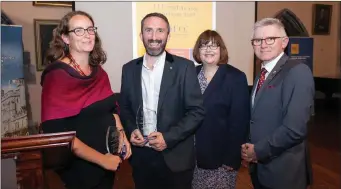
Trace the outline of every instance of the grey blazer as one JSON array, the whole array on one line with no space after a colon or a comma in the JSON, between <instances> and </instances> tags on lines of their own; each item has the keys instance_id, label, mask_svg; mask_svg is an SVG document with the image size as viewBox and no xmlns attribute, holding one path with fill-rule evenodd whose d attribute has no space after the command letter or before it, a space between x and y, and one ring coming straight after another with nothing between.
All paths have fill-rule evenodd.
<instances>
[{"instance_id":1,"label":"grey blazer","mask_svg":"<svg viewBox=\"0 0 341 189\"><path fill-rule=\"evenodd\" d=\"M289 60L287 55L284 54L269 75L255 97L253 106L251 106L250 135L250 142L255 145L255 150L258 161L257 168L257 175L260 183L265 186L274 189L305 189L308 184L312 182L312 173L306 138L307 136L307 123L310 118L311 109L315 92L312 72L307 65L293 60ZM259 76L258 74L254 82L255 84L252 93L253 95Z\"/></svg>"}]
</instances>

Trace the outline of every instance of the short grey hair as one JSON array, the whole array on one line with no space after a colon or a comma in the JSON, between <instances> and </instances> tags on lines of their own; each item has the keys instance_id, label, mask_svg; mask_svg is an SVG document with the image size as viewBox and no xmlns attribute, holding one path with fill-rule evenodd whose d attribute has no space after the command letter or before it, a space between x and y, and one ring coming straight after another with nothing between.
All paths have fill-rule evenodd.
<instances>
[{"instance_id":1,"label":"short grey hair","mask_svg":"<svg viewBox=\"0 0 341 189\"><path fill-rule=\"evenodd\" d=\"M280 37L287 37L287 36L284 25L283 24L279 19L273 18L264 18L260 20L255 23L253 28L252 37L253 39L254 35L254 34L256 30L257 29L261 27L268 26L272 25L277 27L279 29L282 36Z\"/></svg>"}]
</instances>

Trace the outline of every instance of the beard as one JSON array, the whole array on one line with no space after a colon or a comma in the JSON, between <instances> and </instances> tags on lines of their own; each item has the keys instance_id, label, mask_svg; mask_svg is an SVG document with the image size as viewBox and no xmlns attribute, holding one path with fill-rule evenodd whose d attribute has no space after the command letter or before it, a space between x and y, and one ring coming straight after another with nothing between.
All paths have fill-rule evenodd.
<instances>
[{"instance_id":1,"label":"beard","mask_svg":"<svg viewBox=\"0 0 341 189\"><path fill-rule=\"evenodd\" d=\"M158 56L162 54L165 50L166 44L167 44L167 40L164 41L160 40L154 40L150 39L148 40L143 40L143 44L145 48L147 54L151 56ZM151 43L156 43L161 45L157 48L150 47L147 45Z\"/></svg>"}]
</instances>

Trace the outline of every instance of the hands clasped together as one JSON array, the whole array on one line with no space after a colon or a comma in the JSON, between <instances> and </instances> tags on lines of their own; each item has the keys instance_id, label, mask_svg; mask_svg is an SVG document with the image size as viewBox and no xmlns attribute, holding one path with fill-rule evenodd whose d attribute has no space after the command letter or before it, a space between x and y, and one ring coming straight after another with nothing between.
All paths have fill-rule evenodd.
<instances>
[{"instance_id":1,"label":"hands clasped together","mask_svg":"<svg viewBox=\"0 0 341 189\"><path fill-rule=\"evenodd\" d=\"M244 162L242 162L243 165L247 167L247 164L251 162L253 163L257 163L257 159L256 154L254 148L254 144L246 143L241 146L241 156Z\"/></svg>"},{"instance_id":2,"label":"hands clasped together","mask_svg":"<svg viewBox=\"0 0 341 189\"><path fill-rule=\"evenodd\" d=\"M145 138L142 136L141 132L137 129L136 129L132 132L131 136L130 141L133 145L137 146L142 147L148 144L149 146L155 150L160 151L162 151L167 148L167 144L166 144L164 139L162 133L158 132L153 132L150 134Z\"/></svg>"}]
</instances>

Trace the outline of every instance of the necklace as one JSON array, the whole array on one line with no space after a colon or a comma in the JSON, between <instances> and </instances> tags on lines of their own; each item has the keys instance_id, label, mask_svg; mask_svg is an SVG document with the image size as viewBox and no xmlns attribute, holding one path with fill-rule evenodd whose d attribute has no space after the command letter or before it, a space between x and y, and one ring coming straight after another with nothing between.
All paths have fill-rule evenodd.
<instances>
[{"instance_id":1,"label":"necklace","mask_svg":"<svg viewBox=\"0 0 341 189\"><path fill-rule=\"evenodd\" d=\"M74 59L70 53L66 56L71 60L70 63L73 68L75 68L76 71L83 76L87 76L86 75L82 70L79 65ZM91 70L91 67L90 68Z\"/></svg>"}]
</instances>

